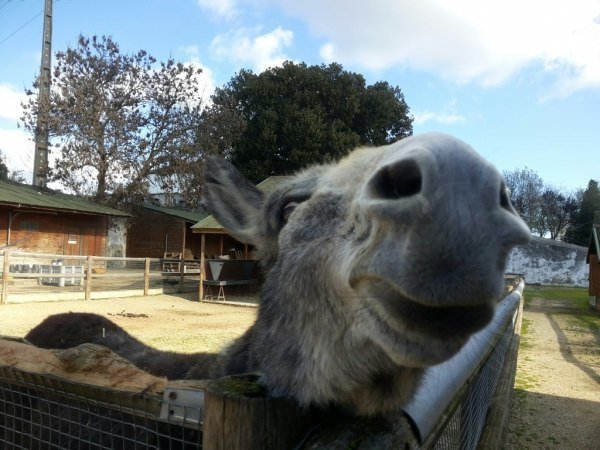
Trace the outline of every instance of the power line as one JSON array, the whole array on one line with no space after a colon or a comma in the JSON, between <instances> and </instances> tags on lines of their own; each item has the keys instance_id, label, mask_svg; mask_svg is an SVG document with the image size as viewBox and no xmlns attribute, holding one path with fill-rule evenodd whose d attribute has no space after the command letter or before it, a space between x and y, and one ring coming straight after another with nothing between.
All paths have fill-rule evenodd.
<instances>
[{"instance_id":1,"label":"power line","mask_svg":"<svg viewBox=\"0 0 600 450\"><path fill-rule=\"evenodd\" d=\"M42 10L35 15L21 26L13 32L6 37L0 41L0 45L1 45L13 36L31 22L42 14L44 11Z\"/></svg>"},{"instance_id":2,"label":"power line","mask_svg":"<svg viewBox=\"0 0 600 450\"><path fill-rule=\"evenodd\" d=\"M5 6L9 3L10 3L11 0L6 0L6 2L1 5L0 4L0 9L4 8L4 6Z\"/></svg>"}]
</instances>

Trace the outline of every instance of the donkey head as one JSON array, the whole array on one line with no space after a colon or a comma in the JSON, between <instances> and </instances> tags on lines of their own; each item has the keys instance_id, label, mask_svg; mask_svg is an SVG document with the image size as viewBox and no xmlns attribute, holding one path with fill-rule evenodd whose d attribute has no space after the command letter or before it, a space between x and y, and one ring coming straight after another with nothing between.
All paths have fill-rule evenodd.
<instances>
[{"instance_id":1,"label":"donkey head","mask_svg":"<svg viewBox=\"0 0 600 450\"><path fill-rule=\"evenodd\" d=\"M223 160L209 159L205 169L205 193L207 206L226 229L239 240L254 245L267 273L259 317L251 338L262 348L249 357L248 369L264 371L273 388L306 402L338 401L369 404L361 385L386 379L387 373L409 368L415 377L423 368L442 362L456 353L474 332L484 327L493 317L495 302L503 292L505 263L511 247L529 241L530 231L511 206L502 178L498 171L463 142L443 134L432 133L408 138L385 147L358 149L338 163L310 168L286 180L266 196ZM405 400L409 394L403 392L398 398Z\"/></svg>"}]
</instances>

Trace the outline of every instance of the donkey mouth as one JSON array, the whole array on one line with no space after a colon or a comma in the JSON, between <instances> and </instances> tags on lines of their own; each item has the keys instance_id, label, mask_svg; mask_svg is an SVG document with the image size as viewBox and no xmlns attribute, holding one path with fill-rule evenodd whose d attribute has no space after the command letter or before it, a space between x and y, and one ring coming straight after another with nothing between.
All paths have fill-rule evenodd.
<instances>
[{"instance_id":1,"label":"donkey mouth","mask_svg":"<svg viewBox=\"0 0 600 450\"><path fill-rule=\"evenodd\" d=\"M370 279L368 283L370 293L369 298L373 311L392 328L400 333L431 338L438 340L457 341L466 341L471 335L485 327L493 319L495 308L495 299L486 300L475 302L466 306L460 300L449 297L446 303L442 305L431 306L403 294L386 281Z\"/></svg>"},{"instance_id":2,"label":"donkey mouth","mask_svg":"<svg viewBox=\"0 0 600 450\"><path fill-rule=\"evenodd\" d=\"M380 303L393 320L399 322L408 331L442 339L453 338L466 338L485 327L493 318L495 307L493 302L488 302L471 306L426 306L403 296L396 295L379 298Z\"/></svg>"}]
</instances>

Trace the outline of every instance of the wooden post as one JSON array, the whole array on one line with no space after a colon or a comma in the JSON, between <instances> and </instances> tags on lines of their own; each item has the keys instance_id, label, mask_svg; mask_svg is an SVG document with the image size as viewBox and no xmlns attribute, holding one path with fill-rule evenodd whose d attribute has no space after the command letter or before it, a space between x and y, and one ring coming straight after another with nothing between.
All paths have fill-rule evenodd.
<instances>
[{"instance_id":1,"label":"wooden post","mask_svg":"<svg viewBox=\"0 0 600 450\"><path fill-rule=\"evenodd\" d=\"M143 296L147 296L149 292L150 271L150 258L146 257L145 259L144 276L144 291Z\"/></svg>"},{"instance_id":2,"label":"wooden post","mask_svg":"<svg viewBox=\"0 0 600 450\"><path fill-rule=\"evenodd\" d=\"M295 448L314 423L314 415L308 410L301 409L296 402L288 398L272 398L268 396L263 385L258 382L258 374L242 374L223 378L210 382L205 394L203 436L202 448L214 450L266 449L270 450Z\"/></svg>"},{"instance_id":3,"label":"wooden post","mask_svg":"<svg viewBox=\"0 0 600 450\"><path fill-rule=\"evenodd\" d=\"M2 292L1 294L0 303L5 304L7 303L8 293L9 265L10 252L7 248L4 252L3 268L2 277Z\"/></svg>"},{"instance_id":4,"label":"wooden post","mask_svg":"<svg viewBox=\"0 0 600 450\"><path fill-rule=\"evenodd\" d=\"M88 300L91 298L92 280L93 264L93 260L91 255L88 255L87 260L86 268L85 291L85 299Z\"/></svg>"},{"instance_id":5,"label":"wooden post","mask_svg":"<svg viewBox=\"0 0 600 450\"><path fill-rule=\"evenodd\" d=\"M199 302L203 301L204 295L203 281L205 280L205 235L203 232L201 235L200 264L199 291Z\"/></svg>"},{"instance_id":6,"label":"wooden post","mask_svg":"<svg viewBox=\"0 0 600 450\"><path fill-rule=\"evenodd\" d=\"M185 251L186 229L186 222L182 220L182 229L181 234L182 232L181 240L182 244L180 260L179 267L179 279L178 292L183 292L184 277L185 267Z\"/></svg>"}]
</instances>

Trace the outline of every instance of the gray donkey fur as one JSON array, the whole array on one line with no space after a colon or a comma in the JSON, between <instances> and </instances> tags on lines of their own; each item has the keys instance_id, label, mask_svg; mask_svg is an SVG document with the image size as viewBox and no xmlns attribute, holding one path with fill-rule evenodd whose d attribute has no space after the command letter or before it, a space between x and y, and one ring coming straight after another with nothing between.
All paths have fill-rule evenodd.
<instances>
[{"instance_id":1,"label":"gray donkey fur","mask_svg":"<svg viewBox=\"0 0 600 450\"><path fill-rule=\"evenodd\" d=\"M493 318L495 303L503 292L505 263L511 247L529 241L530 231L511 206L502 177L496 169L462 141L443 134L432 133L411 137L385 147L358 149L338 163L310 168L289 179L268 195L264 195L227 162L214 158L206 161L204 190L207 208L234 237L256 247L257 257L263 261L266 277L256 323L221 355L221 374L255 371L262 372L273 395L293 396L303 405L341 404L362 415L382 414L396 409L411 398L426 368L444 361L456 354L473 333L484 327Z\"/></svg>"}]
</instances>

